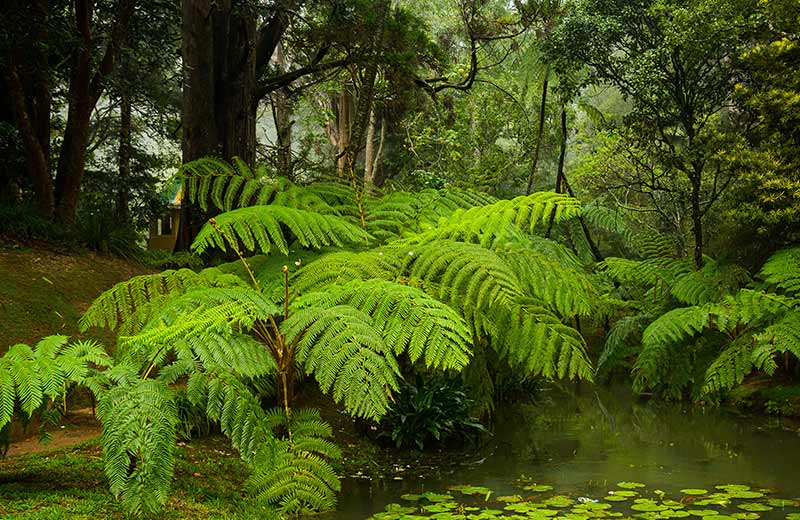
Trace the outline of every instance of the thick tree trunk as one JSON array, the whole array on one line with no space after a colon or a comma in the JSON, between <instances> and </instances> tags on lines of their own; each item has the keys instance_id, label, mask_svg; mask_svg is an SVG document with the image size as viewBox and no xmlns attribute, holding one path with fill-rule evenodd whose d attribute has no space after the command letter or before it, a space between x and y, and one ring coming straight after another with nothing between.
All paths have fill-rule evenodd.
<instances>
[{"instance_id":1,"label":"thick tree trunk","mask_svg":"<svg viewBox=\"0 0 800 520\"><path fill-rule=\"evenodd\" d=\"M526 194L531 194L533 187L543 137L546 112L546 105L548 90L550 68L546 66L542 89L538 126L533 157L531 164L529 176L526 190Z\"/></svg>"},{"instance_id":2,"label":"thick tree trunk","mask_svg":"<svg viewBox=\"0 0 800 520\"><path fill-rule=\"evenodd\" d=\"M182 158L184 163L212 154L228 160L236 156L251 166L255 161L256 139L256 117L258 101L256 94L256 15L246 2L238 0L182 0L182 55L183 63ZM187 250L199 230L210 215L203 214L184 197L182 201L182 212L176 250ZM262 52L273 53L268 48Z\"/></svg>"},{"instance_id":3,"label":"thick tree trunk","mask_svg":"<svg viewBox=\"0 0 800 520\"><path fill-rule=\"evenodd\" d=\"M12 61L6 69L6 79L9 92L14 103L17 125L23 144L26 162L26 168L31 179L33 187L37 209L41 215L47 218L52 217L55 207L54 188L49 169L49 163L43 147L36 134L35 128L26 106L24 90L14 63Z\"/></svg>"},{"instance_id":4,"label":"thick tree trunk","mask_svg":"<svg viewBox=\"0 0 800 520\"><path fill-rule=\"evenodd\" d=\"M25 159L25 166L33 188L36 207L43 217L52 218L55 208L54 187L50 170L50 119L51 111L50 76L46 43L49 38L49 3L45 0L33 0L12 7L6 14L8 18L4 18L12 26L5 28L15 32L15 48L9 53L4 77L18 131L22 141Z\"/></svg>"}]
</instances>

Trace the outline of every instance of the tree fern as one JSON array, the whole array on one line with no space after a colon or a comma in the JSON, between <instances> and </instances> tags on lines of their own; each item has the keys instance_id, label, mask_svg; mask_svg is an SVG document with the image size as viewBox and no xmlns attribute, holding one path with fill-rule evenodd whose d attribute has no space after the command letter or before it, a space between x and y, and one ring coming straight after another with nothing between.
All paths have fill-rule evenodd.
<instances>
[{"instance_id":1,"label":"tree fern","mask_svg":"<svg viewBox=\"0 0 800 520\"><path fill-rule=\"evenodd\" d=\"M365 243L370 237L364 230L336 216L316 213L282 206L271 205L269 206L256 206L229 211L220 215L201 229L192 245L192 249L198 253L202 253L208 249L214 247L225 251L229 245L237 247L240 242L248 252L257 250L268 254L273 247L286 256L289 252L289 246L281 227L286 227L303 247L321 248L332 245L341 246L347 243Z\"/></svg>"}]
</instances>

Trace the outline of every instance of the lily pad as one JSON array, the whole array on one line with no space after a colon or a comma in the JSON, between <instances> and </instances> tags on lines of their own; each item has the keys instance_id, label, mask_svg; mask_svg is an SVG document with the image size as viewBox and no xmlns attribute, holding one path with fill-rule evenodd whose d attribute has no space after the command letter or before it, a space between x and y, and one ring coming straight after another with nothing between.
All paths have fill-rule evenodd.
<instances>
[{"instance_id":1,"label":"lily pad","mask_svg":"<svg viewBox=\"0 0 800 520\"><path fill-rule=\"evenodd\" d=\"M404 494L400 496L401 499L409 501L419 501L422 497L421 495L417 494Z\"/></svg>"},{"instance_id":2,"label":"lily pad","mask_svg":"<svg viewBox=\"0 0 800 520\"><path fill-rule=\"evenodd\" d=\"M777 508L794 507L800 507L800 503L796 501L791 499L779 498L771 498L765 502L769 505Z\"/></svg>"},{"instance_id":3,"label":"lily pad","mask_svg":"<svg viewBox=\"0 0 800 520\"><path fill-rule=\"evenodd\" d=\"M704 517L717 515L718 511L710 509L691 509L686 511L693 516Z\"/></svg>"},{"instance_id":4,"label":"lily pad","mask_svg":"<svg viewBox=\"0 0 800 520\"><path fill-rule=\"evenodd\" d=\"M443 494L432 492L426 492L419 495L420 498L423 498L431 502L443 502L451 500L455 497L449 494Z\"/></svg>"},{"instance_id":5,"label":"lily pad","mask_svg":"<svg viewBox=\"0 0 800 520\"><path fill-rule=\"evenodd\" d=\"M694 496L704 495L708 493L708 491L704 489L686 488L688 489L681 489L680 492L686 495L696 495Z\"/></svg>"},{"instance_id":6,"label":"lily pad","mask_svg":"<svg viewBox=\"0 0 800 520\"><path fill-rule=\"evenodd\" d=\"M617 483L617 486L624 489L629 489L644 488L645 484L637 482L631 482L623 481Z\"/></svg>"},{"instance_id":7,"label":"lily pad","mask_svg":"<svg viewBox=\"0 0 800 520\"><path fill-rule=\"evenodd\" d=\"M657 504L653 502L643 502L635 504L631 507L632 510L644 512L657 512L664 511L670 508L666 506Z\"/></svg>"},{"instance_id":8,"label":"lily pad","mask_svg":"<svg viewBox=\"0 0 800 520\"><path fill-rule=\"evenodd\" d=\"M729 491L747 491L751 489L750 486L739 484L723 484L725 485L720 485L714 486L718 489Z\"/></svg>"},{"instance_id":9,"label":"lily pad","mask_svg":"<svg viewBox=\"0 0 800 520\"><path fill-rule=\"evenodd\" d=\"M765 494L757 491L743 490L730 491L730 497L740 499L751 499L762 498Z\"/></svg>"},{"instance_id":10,"label":"lily pad","mask_svg":"<svg viewBox=\"0 0 800 520\"><path fill-rule=\"evenodd\" d=\"M764 512L773 510L773 507L762 503L745 503L743 504L739 504L737 507L742 510L752 512Z\"/></svg>"},{"instance_id":11,"label":"lily pad","mask_svg":"<svg viewBox=\"0 0 800 520\"><path fill-rule=\"evenodd\" d=\"M446 512L450 511L456 508L458 504L454 502L439 502L429 505L423 506L423 510L433 513Z\"/></svg>"},{"instance_id":12,"label":"lily pad","mask_svg":"<svg viewBox=\"0 0 800 520\"><path fill-rule=\"evenodd\" d=\"M704 520L736 520L732 517L733 516L717 514L719 515L708 516L704 517Z\"/></svg>"},{"instance_id":13,"label":"lily pad","mask_svg":"<svg viewBox=\"0 0 800 520\"><path fill-rule=\"evenodd\" d=\"M615 490L608 493L626 497L634 497L639 495L636 491L626 490Z\"/></svg>"},{"instance_id":14,"label":"lily pad","mask_svg":"<svg viewBox=\"0 0 800 520\"><path fill-rule=\"evenodd\" d=\"M661 518L685 518L691 515L683 510L668 509L660 513Z\"/></svg>"},{"instance_id":15,"label":"lily pad","mask_svg":"<svg viewBox=\"0 0 800 520\"><path fill-rule=\"evenodd\" d=\"M541 484L530 484L522 487L523 490L535 492L545 492L554 490L553 486Z\"/></svg>"},{"instance_id":16,"label":"lily pad","mask_svg":"<svg viewBox=\"0 0 800 520\"><path fill-rule=\"evenodd\" d=\"M748 512L740 513L742 512L738 513L735 513L730 516L732 516L738 520L756 520L760 518L760 514L753 512Z\"/></svg>"},{"instance_id":17,"label":"lily pad","mask_svg":"<svg viewBox=\"0 0 800 520\"><path fill-rule=\"evenodd\" d=\"M800 520L800 513L791 513L787 515L786 516L786 520Z\"/></svg>"},{"instance_id":18,"label":"lily pad","mask_svg":"<svg viewBox=\"0 0 800 520\"><path fill-rule=\"evenodd\" d=\"M614 494L612 495L608 495L604 497L604 501L605 500L613 502L619 502L628 501L630 497L623 496L618 494Z\"/></svg>"},{"instance_id":19,"label":"lily pad","mask_svg":"<svg viewBox=\"0 0 800 520\"><path fill-rule=\"evenodd\" d=\"M574 504L575 500L569 497L561 495L556 495L544 501L545 504L550 507L563 508L568 507Z\"/></svg>"},{"instance_id":20,"label":"lily pad","mask_svg":"<svg viewBox=\"0 0 800 520\"><path fill-rule=\"evenodd\" d=\"M503 496L499 496L495 499L501 502L512 503L521 502L523 498L519 495L504 495Z\"/></svg>"}]
</instances>

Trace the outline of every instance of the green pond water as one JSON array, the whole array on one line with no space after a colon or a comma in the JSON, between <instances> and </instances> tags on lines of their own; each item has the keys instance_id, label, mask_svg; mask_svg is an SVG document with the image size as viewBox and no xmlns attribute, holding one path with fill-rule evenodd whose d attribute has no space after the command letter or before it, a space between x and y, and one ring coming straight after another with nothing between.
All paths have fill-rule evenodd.
<instances>
[{"instance_id":1,"label":"green pond water","mask_svg":"<svg viewBox=\"0 0 800 520\"><path fill-rule=\"evenodd\" d=\"M416 460L410 453L407 461L394 467L392 479L375 481L349 476L344 479L336 519L363 519L379 512L376 518L412 520L421 517L443 520L506 518L566 518L572 520L637 516L645 520L672 518L731 520L777 519L800 520L800 484L800 423L771 417L741 416L714 408L704 408L688 404L634 401L627 390L588 390L577 396L567 396L554 390L545 393L537 404L516 405L501 411L494 427L494 433L481 448L470 451L449 451ZM390 513L380 514L388 505Z\"/></svg>"}]
</instances>

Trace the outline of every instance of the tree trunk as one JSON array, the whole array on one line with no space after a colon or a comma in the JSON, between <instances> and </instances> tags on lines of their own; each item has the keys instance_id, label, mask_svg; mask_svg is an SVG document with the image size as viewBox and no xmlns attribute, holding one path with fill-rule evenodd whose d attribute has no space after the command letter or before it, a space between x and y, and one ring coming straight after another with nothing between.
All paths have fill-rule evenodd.
<instances>
[{"instance_id":1,"label":"tree trunk","mask_svg":"<svg viewBox=\"0 0 800 520\"><path fill-rule=\"evenodd\" d=\"M337 163L337 170L340 176L347 176L347 164L345 154L350 147L351 135L351 115L353 100L349 85L345 85L339 98L338 105L338 119L337 142L339 157Z\"/></svg>"},{"instance_id":2,"label":"tree trunk","mask_svg":"<svg viewBox=\"0 0 800 520\"><path fill-rule=\"evenodd\" d=\"M380 167L383 150L385 142L386 130L386 123L385 119L382 119L381 124L379 142L378 148L374 157L371 171L372 177L367 180L368 184L373 185L379 185L383 183L383 178L378 175Z\"/></svg>"},{"instance_id":3,"label":"tree trunk","mask_svg":"<svg viewBox=\"0 0 800 520\"><path fill-rule=\"evenodd\" d=\"M375 132L377 124L377 120L374 107L370 110L365 149L365 162L364 181L365 185L369 185L373 183L374 176L373 167L374 169L375 140Z\"/></svg>"},{"instance_id":4,"label":"tree trunk","mask_svg":"<svg viewBox=\"0 0 800 520\"><path fill-rule=\"evenodd\" d=\"M567 117L566 108L562 105L561 114L561 138L559 159L555 187L556 193L563 193L563 187L564 167L567 142ZM547 229L545 234L545 238L549 238L551 233L555 218L555 207L551 213Z\"/></svg>"},{"instance_id":5,"label":"tree trunk","mask_svg":"<svg viewBox=\"0 0 800 520\"><path fill-rule=\"evenodd\" d=\"M690 179L692 186L691 201L693 232L695 244L693 257L695 268L698 269L702 268L704 264L703 253L703 225L702 221L703 215L701 205L701 197L702 165L693 164L693 173Z\"/></svg>"},{"instance_id":6,"label":"tree trunk","mask_svg":"<svg viewBox=\"0 0 800 520\"><path fill-rule=\"evenodd\" d=\"M92 11L93 2L86 0L74 0L75 26L79 39L73 54L68 96L69 102L67 122L60 151L55 186L56 216L60 221L69 225L74 224L82 180L85 172L85 166L89 135L89 127L91 114L104 89L105 78L112 72L126 34L128 25L134 9L135 0L124 0L122 4L108 43L96 71L92 73L92 52L94 44L91 31Z\"/></svg>"},{"instance_id":7,"label":"tree trunk","mask_svg":"<svg viewBox=\"0 0 800 520\"><path fill-rule=\"evenodd\" d=\"M218 155L228 160L237 156L250 166L255 163L257 99L255 89L256 54L255 50L256 28L256 15L246 5L230 0L182 0L182 60L183 64L182 159L184 163L209 155ZM184 197L176 250L188 250L196 234L210 215L204 215Z\"/></svg>"},{"instance_id":8,"label":"tree trunk","mask_svg":"<svg viewBox=\"0 0 800 520\"><path fill-rule=\"evenodd\" d=\"M531 194L532 192L543 137L544 127L546 112L546 105L548 90L550 68L548 64L545 70L545 74L542 87L542 93L540 107L539 120L537 133L534 151L534 155L532 161L527 185L526 194Z\"/></svg>"},{"instance_id":9,"label":"tree trunk","mask_svg":"<svg viewBox=\"0 0 800 520\"><path fill-rule=\"evenodd\" d=\"M277 169L279 174L293 180L292 142L293 138L293 104L288 87L282 87L272 94L273 117L276 129L277 152L276 157ZM275 56L277 64L284 72L288 70L288 64L280 43L275 50Z\"/></svg>"},{"instance_id":10,"label":"tree trunk","mask_svg":"<svg viewBox=\"0 0 800 520\"><path fill-rule=\"evenodd\" d=\"M9 52L5 73L5 81L19 134L22 140L26 170L33 186L36 208L44 218L52 218L55 208L54 187L50 170L50 125L51 103L48 56L46 50L49 37L49 3L45 0L33 0L28 3L21 3L9 10L7 20L15 26L6 29L21 31L14 36L16 47Z\"/></svg>"},{"instance_id":11,"label":"tree trunk","mask_svg":"<svg viewBox=\"0 0 800 520\"><path fill-rule=\"evenodd\" d=\"M14 63L8 65L6 76L9 92L14 102L17 124L23 143L27 170L32 182L38 213L47 218L52 217L55 207L54 189L52 179L50 175L48 159L45 155L44 149L36 135L33 123L30 118L26 105L24 91Z\"/></svg>"},{"instance_id":12,"label":"tree trunk","mask_svg":"<svg viewBox=\"0 0 800 520\"><path fill-rule=\"evenodd\" d=\"M120 120L119 137L118 160L118 171L119 175L116 213L120 222L129 222L130 218L129 200L131 167L132 143L132 109L130 96L126 86L123 86L120 98Z\"/></svg>"}]
</instances>

